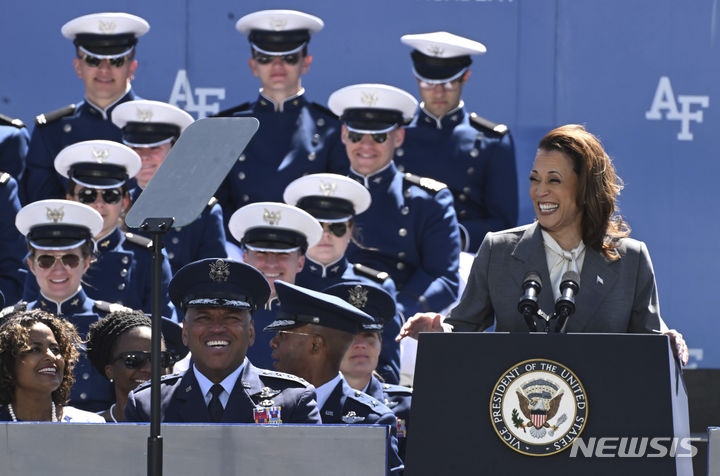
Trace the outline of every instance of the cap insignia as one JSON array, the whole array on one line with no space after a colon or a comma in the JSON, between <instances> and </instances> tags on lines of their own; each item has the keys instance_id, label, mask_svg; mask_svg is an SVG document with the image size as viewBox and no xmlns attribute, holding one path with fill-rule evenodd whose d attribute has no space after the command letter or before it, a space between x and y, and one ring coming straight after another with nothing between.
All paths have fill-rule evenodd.
<instances>
[{"instance_id":1,"label":"cap insignia","mask_svg":"<svg viewBox=\"0 0 720 476\"><path fill-rule=\"evenodd\" d=\"M337 183L332 183L320 182L319 189L322 195L325 196L329 196L334 195L337 187Z\"/></svg>"},{"instance_id":2,"label":"cap insignia","mask_svg":"<svg viewBox=\"0 0 720 476\"><path fill-rule=\"evenodd\" d=\"M265 209L263 215L263 221L270 225L278 225L281 219L281 211L272 211Z\"/></svg>"},{"instance_id":3,"label":"cap insignia","mask_svg":"<svg viewBox=\"0 0 720 476\"><path fill-rule=\"evenodd\" d=\"M367 298L368 290L361 285L357 285L349 290L349 295L348 302L357 308L364 308L367 302Z\"/></svg>"},{"instance_id":4,"label":"cap insignia","mask_svg":"<svg viewBox=\"0 0 720 476\"><path fill-rule=\"evenodd\" d=\"M100 31L104 34L111 34L115 31L116 27L116 23L112 20L108 21L104 20L99 20L98 27Z\"/></svg>"},{"instance_id":5,"label":"cap insignia","mask_svg":"<svg viewBox=\"0 0 720 476\"><path fill-rule=\"evenodd\" d=\"M228 280L230 273L230 269L229 264L222 260L223 259L219 259L210 264L210 270L209 275L210 279L216 282L225 282Z\"/></svg>"},{"instance_id":6,"label":"cap insignia","mask_svg":"<svg viewBox=\"0 0 720 476\"><path fill-rule=\"evenodd\" d=\"M375 93L369 92L362 92L361 95L361 103L367 106L372 107L377 103L378 99L377 95Z\"/></svg>"},{"instance_id":7,"label":"cap insignia","mask_svg":"<svg viewBox=\"0 0 720 476\"><path fill-rule=\"evenodd\" d=\"M287 21L285 18L277 17L271 17L269 21L269 25L272 30L276 31L280 31L284 30L287 25Z\"/></svg>"},{"instance_id":8,"label":"cap insignia","mask_svg":"<svg viewBox=\"0 0 720 476\"><path fill-rule=\"evenodd\" d=\"M46 218L54 223L62 222L64 217L64 211L62 207L56 209L46 208L47 212L46 213Z\"/></svg>"},{"instance_id":9,"label":"cap insignia","mask_svg":"<svg viewBox=\"0 0 720 476\"><path fill-rule=\"evenodd\" d=\"M97 149L93 147L92 152L92 156L98 163L102 163L103 162L109 157L110 153L109 149Z\"/></svg>"},{"instance_id":10,"label":"cap insignia","mask_svg":"<svg viewBox=\"0 0 720 476\"><path fill-rule=\"evenodd\" d=\"M136 116L139 121L145 122L149 122L152 120L153 114L153 110L151 109L145 109L137 108L136 111Z\"/></svg>"},{"instance_id":11,"label":"cap insignia","mask_svg":"<svg viewBox=\"0 0 720 476\"><path fill-rule=\"evenodd\" d=\"M444 52L444 48L441 47L436 45L432 45L427 48L427 52L429 56L434 56L438 57L442 56Z\"/></svg>"}]
</instances>

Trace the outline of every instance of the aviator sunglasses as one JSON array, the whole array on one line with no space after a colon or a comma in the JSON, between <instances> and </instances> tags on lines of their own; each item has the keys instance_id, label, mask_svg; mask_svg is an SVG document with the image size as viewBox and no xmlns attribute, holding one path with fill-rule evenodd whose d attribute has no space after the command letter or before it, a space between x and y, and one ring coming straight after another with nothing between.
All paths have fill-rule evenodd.
<instances>
[{"instance_id":1,"label":"aviator sunglasses","mask_svg":"<svg viewBox=\"0 0 720 476\"><path fill-rule=\"evenodd\" d=\"M73 254L66 254L60 257L52 255L40 255L36 257L36 262L39 267L43 269L49 269L53 267L57 261L61 261L62 265L67 268L75 268L79 265L80 261L80 256Z\"/></svg>"},{"instance_id":2,"label":"aviator sunglasses","mask_svg":"<svg viewBox=\"0 0 720 476\"><path fill-rule=\"evenodd\" d=\"M88 188L81 188L78 190L77 197L78 201L84 204L91 204L95 202L98 194L96 189ZM103 201L108 204L114 204L119 202L122 198L122 193L121 189L116 188L114 189L104 189L100 190Z\"/></svg>"},{"instance_id":3,"label":"aviator sunglasses","mask_svg":"<svg viewBox=\"0 0 720 476\"><path fill-rule=\"evenodd\" d=\"M145 364L151 360L151 352L145 351L133 351L129 352L125 352L121 353L110 362L114 363L121 360L123 364L127 369L135 369L142 368ZM171 354L166 351L161 351L161 367L168 368L174 364L175 360Z\"/></svg>"},{"instance_id":4,"label":"aviator sunglasses","mask_svg":"<svg viewBox=\"0 0 720 476\"><path fill-rule=\"evenodd\" d=\"M88 66L93 68L98 67L101 63L103 59L92 55L85 54L78 57L83 59ZM128 55L114 58L108 58L108 61L111 66L118 68L122 67L125 64L127 56Z\"/></svg>"},{"instance_id":5,"label":"aviator sunglasses","mask_svg":"<svg viewBox=\"0 0 720 476\"><path fill-rule=\"evenodd\" d=\"M332 223L322 222L323 231L328 231L337 237L343 237L347 232L348 228L347 223L343 222L337 223Z\"/></svg>"},{"instance_id":6,"label":"aviator sunglasses","mask_svg":"<svg viewBox=\"0 0 720 476\"><path fill-rule=\"evenodd\" d=\"M300 58L299 54L295 53L294 54L278 55L274 55L256 54L254 58L258 63L264 65L268 64L272 62L274 58L279 57L288 65L293 65L297 64Z\"/></svg>"},{"instance_id":7,"label":"aviator sunglasses","mask_svg":"<svg viewBox=\"0 0 720 476\"><path fill-rule=\"evenodd\" d=\"M384 133L376 133L370 134L375 143L380 144L384 143L388 139L388 135L385 131ZM360 142L365 134L351 131L348 131L348 138L352 143L356 143Z\"/></svg>"}]
</instances>

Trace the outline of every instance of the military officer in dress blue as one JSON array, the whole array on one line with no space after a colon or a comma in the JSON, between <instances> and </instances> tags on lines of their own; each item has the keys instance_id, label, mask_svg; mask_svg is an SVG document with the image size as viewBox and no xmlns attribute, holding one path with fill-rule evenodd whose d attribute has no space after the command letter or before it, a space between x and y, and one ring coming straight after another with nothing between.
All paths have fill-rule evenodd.
<instances>
[{"instance_id":1,"label":"military officer in dress blue","mask_svg":"<svg viewBox=\"0 0 720 476\"><path fill-rule=\"evenodd\" d=\"M240 18L236 24L236 29L247 36L250 42L252 56L249 60L250 71L261 81L260 95L254 103L247 103L223 112L218 115L258 118L260 122L259 129L219 189L217 195L227 219L236 209L250 203L264 201L281 201L284 189L292 180L308 173L323 172L347 173L347 163L339 136L339 122L327 109L307 99L300 79L310 68L312 57L307 53L311 35L321 30L325 23L319 18L302 12L290 10L265 10L252 13Z\"/></svg>"},{"instance_id":2,"label":"military officer in dress blue","mask_svg":"<svg viewBox=\"0 0 720 476\"><path fill-rule=\"evenodd\" d=\"M137 184L131 191L131 198L134 203L162 163L181 134L193 121L193 117L181 109L163 102L145 100L127 101L114 109L112 120L122 131L122 142L132 148L142 158L142 166L135 178ZM226 258L227 254L225 250L225 233L222 210L214 197L199 217L192 223L180 228L173 227L165 234L163 239L173 273L186 264L207 257Z\"/></svg>"},{"instance_id":3,"label":"military officer in dress blue","mask_svg":"<svg viewBox=\"0 0 720 476\"><path fill-rule=\"evenodd\" d=\"M147 238L122 231L119 227L120 216L129 205L130 201L127 182L141 169L141 159L133 150L122 144L110 141L94 140L73 144L62 150L55 160L55 167L59 175L68 179L67 199L86 204L99 212L103 219L103 225L96 237L96 259L90 266L84 278L87 292L90 297L122 305L148 313L152 313L152 241ZM167 287L172 275L166 256L163 251L161 286L163 299L162 316L176 320L174 307L167 296Z\"/></svg>"},{"instance_id":4,"label":"military officer in dress blue","mask_svg":"<svg viewBox=\"0 0 720 476\"><path fill-rule=\"evenodd\" d=\"M18 186L16 180L8 173L0 172L0 221L4 226L0 227L0 289L5 295L7 304L14 304L21 299L27 272L24 262L27 251L24 237L19 232L16 227L12 226L21 207L18 195Z\"/></svg>"},{"instance_id":5,"label":"military officer in dress blue","mask_svg":"<svg viewBox=\"0 0 720 476\"><path fill-rule=\"evenodd\" d=\"M306 263L301 272L296 276L295 284L318 291L322 291L338 282L359 281L382 286L393 298L393 309L395 309L394 299L396 288L394 283L387 273L378 271L359 263L351 264L345 255L349 242L355 239L354 217L362 213L370 207L371 199L369 191L353 179L335 174L324 173L308 175L295 180L284 191L284 200L291 205L295 205L313 215L323 225L323 234L321 240L306 251ZM402 326L403 318L398 312L394 319L390 319L385 327L386 337L383 341L383 346L377 369L386 381L398 384L400 375L400 349L394 339Z\"/></svg>"},{"instance_id":6,"label":"military officer in dress blue","mask_svg":"<svg viewBox=\"0 0 720 476\"><path fill-rule=\"evenodd\" d=\"M0 113L0 170L10 174L18 183L22 183L22 178L24 173L29 143L29 135L24 123L19 119L14 119Z\"/></svg>"},{"instance_id":7,"label":"military officer in dress blue","mask_svg":"<svg viewBox=\"0 0 720 476\"><path fill-rule=\"evenodd\" d=\"M352 389L339 371L341 362L355 335L360 331L362 325L373 324L374 318L337 297L277 280L275 284L280 304L280 312L277 319L263 330L276 333L271 341L273 364L277 370L300 376L315 386L322 424L369 424L388 425L390 432L387 448L388 474L401 474L404 468L403 461L398 457L396 432L397 421L391 410L381 402L360 391Z\"/></svg>"},{"instance_id":8,"label":"military officer in dress blue","mask_svg":"<svg viewBox=\"0 0 720 476\"><path fill-rule=\"evenodd\" d=\"M175 274L170 285L170 294L175 305L184 312L183 341L190 349L193 364L184 374L163 377L161 384L161 420L167 422L271 423L320 423L314 387L299 377L255 367L246 357L247 350L253 345L255 333L252 313L264 305L270 295L270 287L260 272L246 264L228 260L210 258L188 264ZM149 384L144 384L129 394L125 411L126 421L150 421L151 391Z\"/></svg>"},{"instance_id":9,"label":"military officer in dress blue","mask_svg":"<svg viewBox=\"0 0 720 476\"><path fill-rule=\"evenodd\" d=\"M362 248L351 244L348 251L349 259L388 273L393 279L398 289L397 301L404 315L409 316L424 309L443 309L456 299L458 291L458 260L460 249L460 236L451 193L444 184L433 180L399 172L393 160L394 150L402 145L405 133L402 124L411 119L417 106L416 100L408 93L395 87L379 84L360 84L341 88L329 97L329 107L342 118L342 137L350 164L350 177L362 184L370 191L372 202L369 210L355 218L360 232Z\"/></svg>"},{"instance_id":10,"label":"military officer in dress blue","mask_svg":"<svg viewBox=\"0 0 720 476\"><path fill-rule=\"evenodd\" d=\"M27 203L45 198L61 198L65 196L66 182L53 168L53 161L61 149L73 143L93 139L121 140L120 130L109 120L114 108L117 104L137 98L130 86L138 64L135 58L135 50L138 38L149 31L149 24L142 18L125 13L97 13L79 17L69 21L61 29L63 36L73 41L76 57L73 61L74 69L84 85L85 97L83 101L36 117L27 158L27 167L23 183L24 197Z\"/></svg>"},{"instance_id":11,"label":"military officer in dress blue","mask_svg":"<svg viewBox=\"0 0 720 476\"><path fill-rule=\"evenodd\" d=\"M361 330L355 337L344 357L340 368L344 377L352 388L359 390L384 403L396 415L398 423L398 433L399 455L404 460L412 393L410 388L385 382L374 373L386 336L383 329L385 323L392 321L395 314L395 303L391 296L376 286L360 282L343 282L335 285L325 290L325 293L337 296L373 317L375 321L370 324L364 324Z\"/></svg>"},{"instance_id":12,"label":"military officer in dress blue","mask_svg":"<svg viewBox=\"0 0 720 476\"><path fill-rule=\"evenodd\" d=\"M229 227L232 236L241 244L244 262L259 270L269 283L271 291L267 301L253 316L258 328L261 329L275 320L279 308L274 283L278 280L294 283L296 276L303 268L305 261L305 252L320 240L322 233L322 226L310 214L298 208L283 203L269 202L261 202L248 205L236 211L230 218ZM262 368L271 368L270 348L269 344L272 336L266 333L257 333L255 340L255 344L248 352L248 358L256 365Z\"/></svg>"},{"instance_id":13,"label":"military officer in dress blue","mask_svg":"<svg viewBox=\"0 0 720 476\"><path fill-rule=\"evenodd\" d=\"M31 203L22 208L16 216L16 227L27 239L29 251L27 264L33 279L39 289L26 306L30 309L38 308L64 318L73 323L82 339L86 336L89 326L117 306L89 298L83 288L82 282L90 265L94 245L93 238L102 229L103 219L98 212L87 205L65 200L49 199ZM90 365L82 351L81 357L75 369L75 382L70 397L70 404L83 410L98 411L108 407L114 399L112 385Z\"/></svg>"},{"instance_id":14,"label":"military officer in dress blue","mask_svg":"<svg viewBox=\"0 0 720 476\"><path fill-rule=\"evenodd\" d=\"M425 33L401 37L402 42L412 47L413 74L418 82L422 102L412 122L406 129L405 142L395 150L395 160L399 169L446 183L454 198L454 204L462 234L463 250L474 254L487 232L510 228L516 225L518 213L517 178L513 140L506 125L494 123L466 110L461 98L462 90L470 75L471 55L485 54L486 48L481 43L446 32Z\"/></svg>"}]
</instances>

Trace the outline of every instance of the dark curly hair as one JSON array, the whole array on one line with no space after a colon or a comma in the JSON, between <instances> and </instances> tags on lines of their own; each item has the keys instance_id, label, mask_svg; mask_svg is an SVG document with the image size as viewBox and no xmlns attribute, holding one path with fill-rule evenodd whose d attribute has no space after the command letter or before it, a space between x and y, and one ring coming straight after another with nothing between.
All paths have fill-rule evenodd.
<instances>
[{"instance_id":1,"label":"dark curly hair","mask_svg":"<svg viewBox=\"0 0 720 476\"><path fill-rule=\"evenodd\" d=\"M63 377L60 386L52 394L53 403L64 405L68 399L74 380L73 371L79 357L78 347L80 343L80 339L73 324L63 319L38 309L17 312L9 315L0 323L0 404L6 405L12 402L15 392L15 384L16 376L15 367L18 355L30 349L30 330L36 323L42 323L51 329L65 362Z\"/></svg>"},{"instance_id":2,"label":"dark curly hair","mask_svg":"<svg viewBox=\"0 0 720 476\"><path fill-rule=\"evenodd\" d=\"M116 344L120 336L132 329L138 327L152 327L151 319L141 311L137 310L122 310L109 313L106 317L92 324L87 335L86 352L88 359L93 366L99 371L101 375L106 376L105 371L105 367L109 364L116 349Z\"/></svg>"},{"instance_id":3,"label":"dark curly hair","mask_svg":"<svg viewBox=\"0 0 720 476\"><path fill-rule=\"evenodd\" d=\"M582 210L582 238L586 245L602 254L611 261L619 258L618 248L621 239L630 235L630 228L616 209L616 199L623 187L623 182L616 173L611 159L605 151L597 137L585 129L582 125L568 124L550 131L540 142L538 148L545 151L558 151L569 157L573 164L573 168L578 177L578 190L576 200L578 208Z\"/></svg>"}]
</instances>

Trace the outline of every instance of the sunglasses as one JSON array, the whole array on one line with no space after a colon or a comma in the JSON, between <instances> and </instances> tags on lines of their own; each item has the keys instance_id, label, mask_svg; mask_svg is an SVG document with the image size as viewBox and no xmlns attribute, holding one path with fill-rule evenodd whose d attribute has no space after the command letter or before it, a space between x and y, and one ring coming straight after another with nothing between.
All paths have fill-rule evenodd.
<instances>
[{"instance_id":1,"label":"sunglasses","mask_svg":"<svg viewBox=\"0 0 720 476\"><path fill-rule=\"evenodd\" d=\"M323 231L328 231L332 234L337 237L341 237L345 235L348 231L348 227L347 223L343 222L337 223L332 223L322 222Z\"/></svg>"},{"instance_id":2,"label":"sunglasses","mask_svg":"<svg viewBox=\"0 0 720 476\"><path fill-rule=\"evenodd\" d=\"M53 267L57 261L61 261L62 265L67 268L77 268L80 262L81 257L75 254L66 254L60 257L53 255L40 255L35 258L36 262L39 267L43 269L49 269Z\"/></svg>"},{"instance_id":3,"label":"sunglasses","mask_svg":"<svg viewBox=\"0 0 720 476\"><path fill-rule=\"evenodd\" d=\"M113 189L104 189L100 190L103 201L108 204L114 204L120 202L123 196L122 190L118 188ZM78 201L84 204L91 204L95 202L98 194L96 189L88 188L82 188L78 190L77 197Z\"/></svg>"},{"instance_id":4,"label":"sunglasses","mask_svg":"<svg viewBox=\"0 0 720 476\"><path fill-rule=\"evenodd\" d=\"M274 55L256 54L254 58L259 64L266 65L271 63L274 59L278 57L282 59L286 64L290 65L294 65L298 63L300 56L297 52L293 54L281 55Z\"/></svg>"},{"instance_id":5,"label":"sunglasses","mask_svg":"<svg viewBox=\"0 0 720 476\"><path fill-rule=\"evenodd\" d=\"M151 360L151 352L145 351L133 351L129 352L125 352L121 353L110 362L114 363L121 360L123 364L127 369L135 369L142 368L145 364ZM161 351L161 367L165 368L169 368L175 363L175 359L171 353L166 351Z\"/></svg>"},{"instance_id":6,"label":"sunglasses","mask_svg":"<svg viewBox=\"0 0 720 476\"><path fill-rule=\"evenodd\" d=\"M388 137L388 132L378 133L369 134L375 142L375 143L380 144L384 143ZM348 138L352 143L356 143L360 142L365 134L351 131L348 131Z\"/></svg>"},{"instance_id":7,"label":"sunglasses","mask_svg":"<svg viewBox=\"0 0 720 476\"><path fill-rule=\"evenodd\" d=\"M84 60L87 65L94 68L100 66L103 58L96 57L91 55L86 54L78 57ZM118 68L123 67L128 57L128 55L114 58L108 58L108 61L111 66Z\"/></svg>"},{"instance_id":8,"label":"sunglasses","mask_svg":"<svg viewBox=\"0 0 720 476\"><path fill-rule=\"evenodd\" d=\"M454 80L440 83L431 83L426 81L420 80L418 82L420 88L424 90L434 90L438 85L442 85L444 90L449 91L453 91L458 90L462 82L459 78Z\"/></svg>"}]
</instances>

